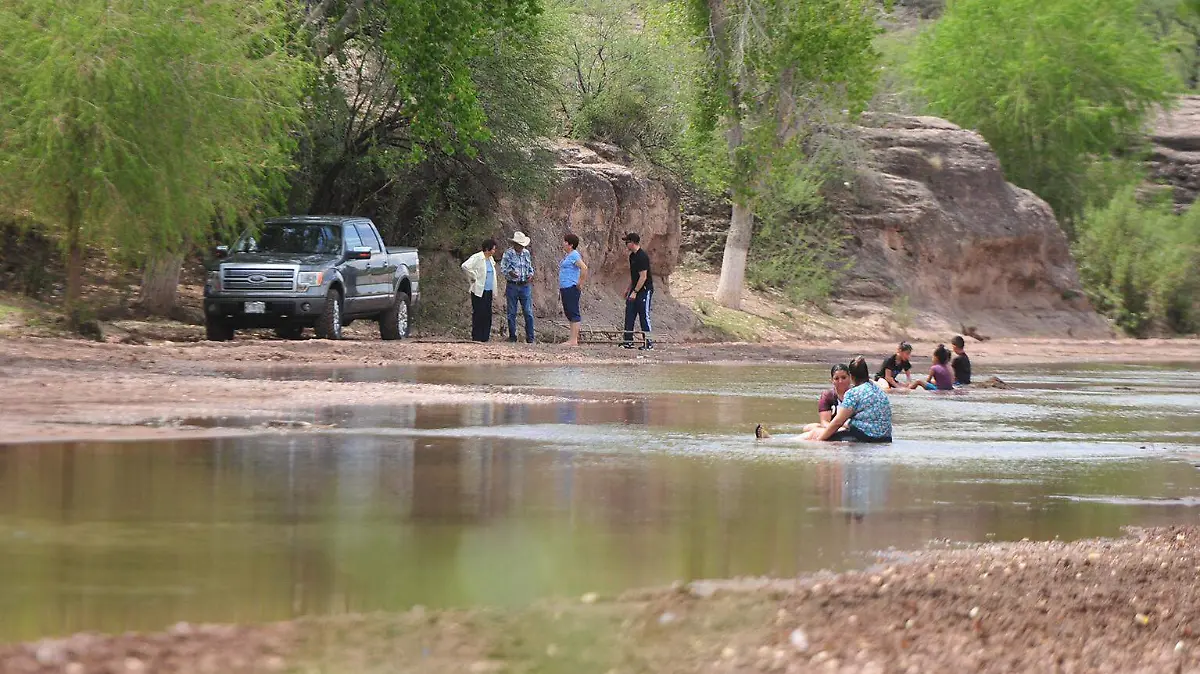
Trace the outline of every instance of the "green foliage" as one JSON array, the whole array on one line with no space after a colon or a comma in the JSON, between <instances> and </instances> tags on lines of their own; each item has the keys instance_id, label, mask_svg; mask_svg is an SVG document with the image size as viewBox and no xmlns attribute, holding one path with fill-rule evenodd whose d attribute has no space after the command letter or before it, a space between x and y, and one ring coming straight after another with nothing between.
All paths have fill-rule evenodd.
<instances>
[{"instance_id":1,"label":"green foliage","mask_svg":"<svg viewBox=\"0 0 1200 674\"><path fill-rule=\"evenodd\" d=\"M376 219L386 240L448 250L474 241L490 224L489 217L500 196L530 194L546 186L551 176L546 157L532 148L552 129L551 107L554 96L552 35L536 1L513 1L499 12L488 3L464 2L438 7L446 16L426 16L434 10L422 3L368 4L362 18L363 28L340 45L337 63L327 61L314 89L314 101L301 144L300 171L295 175L290 207L295 212L368 214ZM440 80L416 73L434 57L447 59L433 70L446 71ZM422 41L456 39L459 46L430 45L428 53L415 57ZM440 25L456 12L460 23L450 28ZM425 33L412 26L436 24L437 28ZM407 42L402 51L396 41Z\"/></svg>"},{"instance_id":2,"label":"green foliage","mask_svg":"<svg viewBox=\"0 0 1200 674\"><path fill-rule=\"evenodd\" d=\"M0 207L67 234L67 242L115 244L122 255L133 260L145 249L179 250L207 235L214 219L230 224L268 202L290 164L290 134L299 118L305 65L288 50L282 2L270 0L248 3L235 0L8 0L0 5Z\"/></svg>"},{"instance_id":3,"label":"green foliage","mask_svg":"<svg viewBox=\"0 0 1200 674\"><path fill-rule=\"evenodd\" d=\"M912 73L934 112L964 126L977 129L996 150L1009 180L1038 194L1052 205L1060 219L1071 220L1085 207L1085 180L1092 160L1126 149L1133 143L1148 113L1166 101L1175 85L1166 68L1163 49L1145 27L1138 0L1004 0L952 0L942 18L921 37Z\"/></svg>"},{"instance_id":4,"label":"green foliage","mask_svg":"<svg viewBox=\"0 0 1200 674\"><path fill-rule=\"evenodd\" d=\"M750 286L760 290L775 288L781 290L795 303L820 302L830 295L841 276L850 266L843 252L848 238L843 224L825 210L821 192L826 181L839 174L838 157L826 149L813 158L806 154L796 154L791 164L777 165L765 174L757 202L755 244L749 254L746 277Z\"/></svg>"},{"instance_id":5,"label":"green foliage","mask_svg":"<svg viewBox=\"0 0 1200 674\"><path fill-rule=\"evenodd\" d=\"M551 8L558 42L559 111L563 118L562 132L571 137L613 143L637 155L669 165L676 157L687 108L687 95L701 62L702 52L689 40L682 22L684 16L677 5L649 0L562 0Z\"/></svg>"},{"instance_id":6,"label":"green foliage","mask_svg":"<svg viewBox=\"0 0 1200 674\"><path fill-rule=\"evenodd\" d=\"M1126 186L1106 206L1089 208L1079 222L1075 251L1083 284L1095 306L1115 320L1119 326L1136 336L1163 330L1187 333L1200 331L1200 209L1192 208L1182 215L1175 215L1170 203L1165 198L1145 204L1139 202L1135 186Z\"/></svg>"},{"instance_id":7,"label":"green foliage","mask_svg":"<svg viewBox=\"0 0 1200 674\"><path fill-rule=\"evenodd\" d=\"M1200 84L1200 0L1144 0L1145 23L1154 36L1167 50L1170 67L1184 91L1196 91Z\"/></svg>"}]
</instances>

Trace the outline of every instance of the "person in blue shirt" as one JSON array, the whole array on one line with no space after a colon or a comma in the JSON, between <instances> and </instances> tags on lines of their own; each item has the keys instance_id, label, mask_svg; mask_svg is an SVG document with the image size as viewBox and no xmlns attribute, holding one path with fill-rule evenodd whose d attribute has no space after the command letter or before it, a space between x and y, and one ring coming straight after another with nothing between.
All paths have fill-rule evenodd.
<instances>
[{"instance_id":1,"label":"person in blue shirt","mask_svg":"<svg viewBox=\"0 0 1200 674\"><path fill-rule=\"evenodd\" d=\"M565 256L560 263L559 278L560 296L565 316L570 324L571 335L566 345L578 346L581 323L580 302L582 285L586 279L588 269L578 250L579 239L576 235L569 233L563 237L563 249Z\"/></svg>"},{"instance_id":2,"label":"person in blue shirt","mask_svg":"<svg viewBox=\"0 0 1200 674\"><path fill-rule=\"evenodd\" d=\"M869 369L863 356L858 356L847 365L854 384L845 394L833 419L816 439L822 441L844 441L874 443L890 443L892 439L892 411L888 395L872 382Z\"/></svg>"},{"instance_id":3,"label":"person in blue shirt","mask_svg":"<svg viewBox=\"0 0 1200 674\"><path fill-rule=\"evenodd\" d=\"M461 265L470 282L469 290L472 303L472 341L489 342L491 332L493 296L496 285L496 273L494 257L497 242L489 238L481 243L481 249Z\"/></svg>"}]
</instances>

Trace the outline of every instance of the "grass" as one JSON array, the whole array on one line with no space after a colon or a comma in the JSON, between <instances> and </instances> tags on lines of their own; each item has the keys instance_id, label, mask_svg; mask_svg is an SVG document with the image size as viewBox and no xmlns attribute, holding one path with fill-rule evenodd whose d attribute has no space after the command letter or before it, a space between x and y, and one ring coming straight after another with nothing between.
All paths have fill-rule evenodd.
<instances>
[{"instance_id":1,"label":"grass","mask_svg":"<svg viewBox=\"0 0 1200 674\"><path fill-rule=\"evenodd\" d=\"M737 341L752 342L757 342L762 340L765 333L774 326L770 321L748 313L727 308L706 299L701 299L696 301L695 307L700 321L706 327L714 330Z\"/></svg>"}]
</instances>

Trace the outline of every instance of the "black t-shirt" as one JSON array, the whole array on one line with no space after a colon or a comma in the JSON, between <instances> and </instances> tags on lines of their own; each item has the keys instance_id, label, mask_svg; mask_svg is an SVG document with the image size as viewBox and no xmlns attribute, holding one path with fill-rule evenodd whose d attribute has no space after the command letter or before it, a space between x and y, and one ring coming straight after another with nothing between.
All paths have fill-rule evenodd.
<instances>
[{"instance_id":1,"label":"black t-shirt","mask_svg":"<svg viewBox=\"0 0 1200 674\"><path fill-rule=\"evenodd\" d=\"M882 366L875 376L877 380L886 378L886 372L891 371L894 380L902 371L907 373L911 368L911 361L900 362L896 354L893 354L884 361Z\"/></svg>"},{"instance_id":2,"label":"black t-shirt","mask_svg":"<svg viewBox=\"0 0 1200 674\"><path fill-rule=\"evenodd\" d=\"M960 384L967 385L971 384L971 366L968 354L964 353L963 354L952 357L951 366L954 373L955 382Z\"/></svg>"},{"instance_id":3,"label":"black t-shirt","mask_svg":"<svg viewBox=\"0 0 1200 674\"><path fill-rule=\"evenodd\" d=\"M652 277L650 270L650 258L644 249L639 248L636 252L631 252L629 257L631 280L631 290L636 289L640 273L644 270L647 274L643 290L650 290L653 288Z\"/></svg>"}]
</instances>

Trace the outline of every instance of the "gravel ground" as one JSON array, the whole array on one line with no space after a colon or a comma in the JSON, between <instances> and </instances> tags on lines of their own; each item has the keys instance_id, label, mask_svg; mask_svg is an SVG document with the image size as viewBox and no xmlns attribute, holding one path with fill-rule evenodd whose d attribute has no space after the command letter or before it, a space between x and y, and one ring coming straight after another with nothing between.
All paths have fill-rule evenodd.
<instances>
[{"instance_id":1,"label":"gravel ground","mask_svg":"<svg viewBox=\"0 0 1200 674\"><path fill-rule=\"evenodd\" d=\"M671 588L633 592L614 598L586 595L580 599L549 601L519 610L428 611L419 607L402 614L317 618L257 627L176 626L161 634L87 635L0 647L0 672L14 674L155 672L165 674L204 672L236 674L279 671L370 674L389 672L577 672L582 673L803 672L1200 672L1200 596L1194 587L1200 572L1200 527L1137 530L1125 538L1070 542L1016 542L914 552L866 571L783 580L745 579L694 583Z\"/></svg>"}]
</instances>

